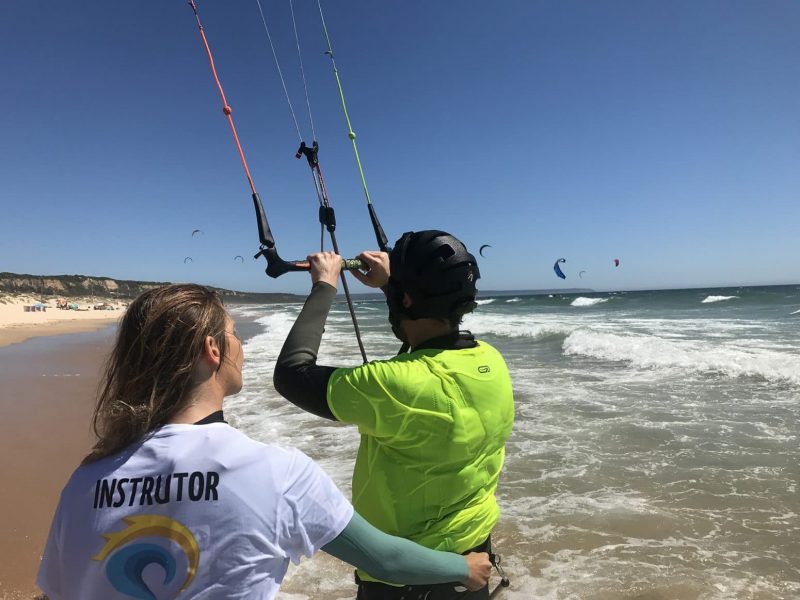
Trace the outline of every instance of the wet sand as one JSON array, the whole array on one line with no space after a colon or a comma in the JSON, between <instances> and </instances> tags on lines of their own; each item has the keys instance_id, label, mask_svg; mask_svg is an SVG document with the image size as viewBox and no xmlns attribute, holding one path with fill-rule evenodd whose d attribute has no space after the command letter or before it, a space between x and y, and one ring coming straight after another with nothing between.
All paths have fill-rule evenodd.
<instances>
[{"instance_id":1,"label":"wet sand","mask_svg":"<svg viewBox=\"0 0 800 600\"><path fill-rule=\"evenodd\" d=\"M89 424L102 364L111 347L116 326L112 325L90 333L39 337L0 348L0 474L4 483L0 499L0 593L2 599L32 598L39 594L34 582L51 520L60 492L70 475L90 448L92 440Z\"/></svg>"},{"instance_id":2,"label":"wet sand","mask_svg":"<svg viewBox=\"0 0 800 600\"><path fill-rule=\"evenodd\" d=\"M17 324L0 327L0 347L19 343L36 337L64 335L92 331L109 326L110 318L105 318L56 321L41 323Z\"/></svg>"}]
</instances>

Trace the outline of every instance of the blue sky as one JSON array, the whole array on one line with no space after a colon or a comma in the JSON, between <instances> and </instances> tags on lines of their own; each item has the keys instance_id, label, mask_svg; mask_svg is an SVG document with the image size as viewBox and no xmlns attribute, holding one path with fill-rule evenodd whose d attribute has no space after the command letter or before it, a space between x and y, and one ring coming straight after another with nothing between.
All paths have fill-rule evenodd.
<instances>
[{"instance_id":1,"label":"blue sky","mask_svg":"<svg viewBox=\"0 0 800 600\"><path fill-rule=\"evenodd\" d=\"M412 229L442 228L462 238L473 252L490 243L481 264L483 290L587 287L602 290L800 282L800 4L790 1L560 2L508 1L329 2L323 5L373 201L390 239ZM242 290L304 292L309 286L305 273L267 279L263 260L253 261L258 244L249 190L225 120L191 10L183 0L141 0L137 2L10 0L0 3L0 209L0 271L40 274L83 274L158 281L191 281ZM318 247L317 201L306 164L293 158L298 143L255 1L197 0L199 10L242 142L282 257L301 258ZM323 169L337 215L339 245L350 256L375 245L324 42L315 0L294 0ZM305 136L310 137L287 2L262 1ZM565 256L566 282L554 277L552 263Z\"/></svg>"}]
</instances>

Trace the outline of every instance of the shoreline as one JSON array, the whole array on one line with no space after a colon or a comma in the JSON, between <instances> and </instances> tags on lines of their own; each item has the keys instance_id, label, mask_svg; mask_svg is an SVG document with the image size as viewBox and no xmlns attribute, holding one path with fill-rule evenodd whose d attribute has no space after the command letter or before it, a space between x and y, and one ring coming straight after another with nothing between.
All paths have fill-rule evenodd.
<instances>
[{"instance_id":1,"label":"shoreline","mask_svg":"<svg viewBox=\"0 0 800 600\"><path fill-rule=\"evenodd\" d=\"M112 325L117 325L116 320L106 319L87 319L74 321L59 321L37 324L24 324L0 325L0 347L21 343L35 338L68 335L96 331Z\"/></svg>"},{"instance_id":2,"label":"shoreline","mask_svg":"<svg viewBox=\"0 0 800 600\"><path fill-rule=\"evenodd\" d=\"M35 585L35 579L54 511L61 491L73 471L90 449L94 438L89 425L104 359L113 343L115 328L112 320L100 323L109 326L100 330L53 337L39 337L0 348L0 378L3 382L3 393L0 397L0 451L3 480L10 483L0 495L0 529L4 532L0 542L0 599L32 598L41 593ZM90 322L85 321L77 327L88 327Z\"/></svg>"}]
</instances>

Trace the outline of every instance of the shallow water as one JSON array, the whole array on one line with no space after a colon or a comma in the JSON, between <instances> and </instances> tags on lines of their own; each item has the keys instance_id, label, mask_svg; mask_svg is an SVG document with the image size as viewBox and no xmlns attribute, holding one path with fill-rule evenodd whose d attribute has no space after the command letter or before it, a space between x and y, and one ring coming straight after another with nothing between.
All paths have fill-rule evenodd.
<instances>
[{"instance_id":1,"label":"shallow water","mask_svg":"<svg viewBox=\"0 0 800 600\"><path fill-rule=\"evenodd\" d=\"M684 600L779 599L800 598L800 449L800 286L571 295L485 297L463 326L502 351L513 374L517 416L498 493L502 516L493 538L512 585L497 598ZM270 381L276 356L300 305L235 308L241 319L257 323L261 332L246 341L245 392L229 400L225 408L235 424L256 439L296 446L318 460L347 494L358 438L354 429L304 414L276 395ZM290 570L280 596L287 599L353 598L352 570L322 553ZM350 366L361 362L345 305L335 305L328 323L319 362ZM398 347L388 328L383 303L362 301L357 307L366 348L371 358L390 357Z\"/></svg>"}]
</instances>

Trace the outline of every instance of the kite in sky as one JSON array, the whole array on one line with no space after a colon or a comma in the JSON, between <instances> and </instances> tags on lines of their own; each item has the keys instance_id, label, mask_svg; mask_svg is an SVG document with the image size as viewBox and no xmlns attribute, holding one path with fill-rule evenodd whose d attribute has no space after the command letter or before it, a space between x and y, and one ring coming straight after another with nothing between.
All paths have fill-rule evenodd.
<instances>
[{"instance_id":1,"label":"kite in sky","mask_svg":"<svg viewBox=\"0 0 800 600\"><path fill-rule=\"evenodd\" d=\"M559 263L565 263L567 259L563 258L558 258L560 259L557 259L553 267L555 273L558 277L562 279L566 279L566 276L561 269L559 265Z\"/></svg>"}]
</instances>

